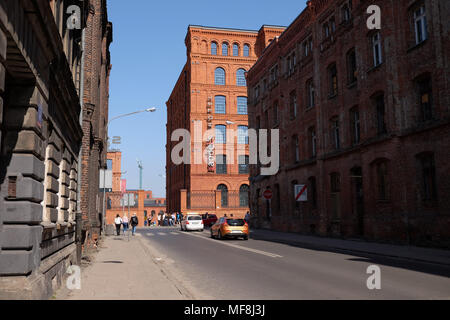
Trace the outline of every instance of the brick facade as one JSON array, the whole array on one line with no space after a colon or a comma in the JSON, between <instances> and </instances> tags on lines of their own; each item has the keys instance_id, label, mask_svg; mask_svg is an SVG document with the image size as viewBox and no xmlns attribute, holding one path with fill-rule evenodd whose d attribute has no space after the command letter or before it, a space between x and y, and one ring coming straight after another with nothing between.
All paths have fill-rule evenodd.
<instances>
[{"instance_id":1,"label":"brick facade","mask_svg":"<svg viewBox=\"0 0 450 320\"><path fill-rule=\"evenodd\" d=\"M251 210L258 218L254 223L278 230L350 238L357 237L371 240L448 247L450 243L450 204L448 200L450 172L448 161L450 143L449 82L450 24L448 18L450 6L446 1L398 1L386 3L382 1L313 1L308 1L308 6L279 38L270 45L248 75L249 87L249 123L252 128L280 129L281 168L276 176L259 176L259 166L251 166ZM381 30L368 30L366 23L369 16L366 12L368 5L380 5L382 17ZM294 184L308 186L308 202L295 202ZM428 27L427 32L418 33L414 19L420 16L424 11ZM275 196L269 205L261 196L265 189L271 189ZM278 65L278 74L271 79L271 71Z\"/></svg>"},{"instance_id":2,"label":"brick facade","mask_svg":"<svg viewBox=\"0 0 450 320\"><path fill-rule=\"evenodd\" d=\"M108 121L109 91L109 79L111 68L111 63L109 47L112 41L112 25L108 20L106 0L91 0L85 31L85 60L83 94L83 138L81 154L81 173L80 208L82 215L82 241L85 249L94 246L99 236L102 228L103 208L103 195L99 190L99 170L106 167L107 141L106 125Z\"/></svg>"},{"instance_id":3,"label":"brick facade","mask_svg":"<svg viewBox=\"0 0 450 320\"><path fill-rule=\"evenodd\" d=\"M167 139L166 194L168 201L168 212L185 212L190 211L202 213L234 214L243 217L248 210L248 202L244 201L248 194L245 190L248 185L248 172L239 169L238 158L238 149L241 155L249 155L248 145L239 143L230 133L232 129L237 132L239 127L248 127L247 102L246 104L247 92L245 74L253 65L267 44L285 28L264 26L260 31L252 31L196 26L189 26L186 38L187 61L167 103L168 116L167 129ZM227 155L226 170L222 167L220 172L217 164L210 166L206 163L194 164L194 152L195 148L194 129L201 122L203 136L208 129L214 130L217 126L223 126L227 132L225 144L215 138L212 143L215 148L213 157L215 162L219 146L223 148L222 154ZM172 150L179 143L171 141L171 137L176 129L187 129L191 134L191 164L175 165L171 159ZM223 192L217 192L219 186L226 187L228 197L222 196ZM233 152L229 153L225 151L234 138ZM206 140L201 143L204 150L207 145ZM223 44L227 44L227 52L223 51ZM219 85L216 81L222 81Z\"/></svg>"},{"instance_id":4,"label":"brick facade","mask_svg":"<svg viewBox=\"0 0 450 320\"><path fill-rule=\"evenodd\" d=\"M47 299L64 283L68 266L80 263L76 242L77 220L77 193L79 185L79 157L84 130L80 124L81 105L80 100L82 65L81 29L68 29L66 22L69 17L65 10L72 4L81 8L81 28L85 28L87 14L93 1L63 0L44 0L12 1L0 1L0 200L0 299Z\"/></svg>"},{"instance_id":5,"label":"brick facade","mask_svg":"<svg viewBox=\"0 0 450 320\"><path fill-rule=\"evenodd\" d=\"M157 216L162 213L166 212L166 198L153 198L153 194L152 191L140 190L124 190L129 194L130 199L136 198L135 205L129 207L124 205L121 201L125 195L121 191L121 163L122 153L119 151L109 151L106 159L111 160L112 174L112 192L107 192L106 195L107 199L106 222L107 225L114 225L114 220L117 214L121 216L121 217L126 216L130 218L133 214L137 215L139 222L139 227L143 227L145 219L152 218L151 222L157 222Z\"/></svg>"}]
</instances>

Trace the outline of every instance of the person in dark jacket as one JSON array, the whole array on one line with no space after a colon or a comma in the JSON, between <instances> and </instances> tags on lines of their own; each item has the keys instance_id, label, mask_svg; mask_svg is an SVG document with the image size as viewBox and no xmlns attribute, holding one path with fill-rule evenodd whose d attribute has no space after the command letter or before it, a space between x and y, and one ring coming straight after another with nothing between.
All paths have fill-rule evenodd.
<instances>
[{"instance_id":1,"label":"person in dark jacket","mask_svg":"<svg viewBox=\"0 0 450 320\"><path fill-rule=\"evenodd\" d=\"M134 213L131 219L132 233L133 237L135 235L136 229L136 228L138 225L139 224L138 219L135 213Z\"/></svg>"}]
</instances>

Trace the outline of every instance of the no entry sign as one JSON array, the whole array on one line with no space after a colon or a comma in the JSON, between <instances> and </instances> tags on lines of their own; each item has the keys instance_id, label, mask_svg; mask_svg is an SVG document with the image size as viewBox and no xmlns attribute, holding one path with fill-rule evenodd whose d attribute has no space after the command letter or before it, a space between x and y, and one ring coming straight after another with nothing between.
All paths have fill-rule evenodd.
<instances>
[{"instance_id":1,"label":"no entry sign","mask_svg":"<svg viewBox=\"0 0 450 320\"><path fill-rule=\"evenodd\" d=\"M264 190L263 197L267 200L271 200L273 196L273 192L270 190L266 190L265 192Z\"/></svg>"},{"instance_id":2,"label":"no entry sign","mask_svg":"<svg viewBox=\"0 0 450 320\"><path fill-rule=\"evenodd\" d=\"M295 185L295 190L294 192L295 196L295 200L299 202L306 202L307 200L307 186L305 185Z\"/></svg>"}]
</instances>

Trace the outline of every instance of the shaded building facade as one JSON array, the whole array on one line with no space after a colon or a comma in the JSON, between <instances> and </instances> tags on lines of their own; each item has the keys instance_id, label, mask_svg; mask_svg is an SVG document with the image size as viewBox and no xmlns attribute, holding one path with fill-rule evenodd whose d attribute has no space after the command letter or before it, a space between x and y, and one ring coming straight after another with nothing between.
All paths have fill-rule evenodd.
<instances>
[{"instance_id":1,"label":"shaded building facade","mask_svg":"<svg viewBox=\"0 0 450 320\"><path fill-rule=\"evenodd\" d=\"M84 132L80 121L82 113L81 93L83 89L83 33L90 24L89 16L93 14L94 1L64 0L41 0L19 1L8 0L0 2L0 218L0 299L45 299L51 297L54 291L64 284L68 266L80 264L81 231L78 201L79 197L80 155ZM80 9L72 25L67 23L72 13L77 12L76 8ZM84 55L85 62L91 60L90 56Z\"/></svg>"},{"instance_id":2,"label":"shaded building facade","mask_svg":"<svg viewBox=\"0 0 450 320\"><path fill-rule=\"evenodd\" d=\"M248 205L249 176L248 165L248 122L246 73L253 65L268 43L283 31L283 27L264 26L258 31L197 26L189 26L185 41L187 50L187 61L169 99L166 104L168 113L167 136L166 194L169 212L181 212L216 213L220 216L226 213L242 217L249 210ZM172 160L172 152L179 141L172 141L172 134L178 129L185 129L191 133L190 164L175 164ZM195 159L195 152L199 151L203 155L203 150L208 150L208 161L201 160L201 165ZM202 139L208 129L213 133ZM194 136L198 127L198 137ZM232 152L227 152L228 147Z\"/></svg>"},{"instance_id":3,"label":"shaded building facade","mask_svg":"<svg viewBox=\"0 0 450 320\"><path fill-rule=\"evenodd\" d=\"M445 1L397 1L387 3L383 1L319 1L311 0L307 7L278 39L272 43L249 73L249 120L251 129L280 129L281 168L276 176L260 176L260 166L251 166L251 210L257 215L256 224L278 230L350 238L355 237L381 241L449 247L450 243L450 213L449 190L450 168L448 163L450 142L449 83L450 24L448 19L450 4ZM368 5L377 5L381 8L382 22L381 29L368 30ZM307 186L307 202L295 201L294 184ZM274 193L270 204L262 199L262 194L268 188Z\"/></svg>"}]
</instances>

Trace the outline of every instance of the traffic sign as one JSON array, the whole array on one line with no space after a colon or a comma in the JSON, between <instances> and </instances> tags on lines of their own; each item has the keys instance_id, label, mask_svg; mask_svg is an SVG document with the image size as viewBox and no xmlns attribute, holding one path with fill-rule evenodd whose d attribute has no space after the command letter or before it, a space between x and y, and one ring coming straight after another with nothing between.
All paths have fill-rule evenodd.
<instances>
[{"instance_id":1,"label":"traffic sign","mask_svg":"<svg viewBox=\"0 0 450 320\"><path fill-rule=\"evenodd\" d=\"M271 200L273 196L273 192L272 191L268 189L269 190L264 191L263 195L266 200Z\"/></svg>"},{"instance_id":2,"label":"traffic sign","mask_svg":"<svg viewBox=\"0 0 450 320\"><path fill-rule=\"evenodd\" d=\"M298 202L304 202L308 201L307 196L307 185L295 185L295 189L294 192L295 196L295 200Z\"/></svg>"}]
</instances>

